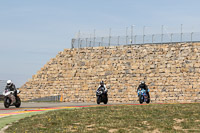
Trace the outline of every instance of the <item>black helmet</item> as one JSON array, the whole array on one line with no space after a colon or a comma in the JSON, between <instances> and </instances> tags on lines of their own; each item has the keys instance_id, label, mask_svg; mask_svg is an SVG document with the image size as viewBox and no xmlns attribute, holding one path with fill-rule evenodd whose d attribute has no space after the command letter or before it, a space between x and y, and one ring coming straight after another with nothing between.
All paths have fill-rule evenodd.
<instances>
[{"instance_id":1,"label":"black helmet","mask_svg":"<svg viewBox=\"0 0 200 133\"><path fill-rule=\"evenodd\" d=\"M104 85L104 82L102 81L101 80L100 85Z\"/></svg>"}]
</instances>

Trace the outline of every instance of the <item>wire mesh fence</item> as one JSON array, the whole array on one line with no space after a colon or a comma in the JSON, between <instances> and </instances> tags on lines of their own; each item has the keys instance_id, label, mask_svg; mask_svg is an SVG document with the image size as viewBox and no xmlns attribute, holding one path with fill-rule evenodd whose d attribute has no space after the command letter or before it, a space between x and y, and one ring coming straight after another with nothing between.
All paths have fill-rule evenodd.
<instances>
[{"instance_id":1,"label":"wire mesh fence","mask_svg":"<svg viewBox=\"0 0 200 133\"><path fill-rule=\"evenodd\" d=\"M60 98L61 100L61 95L57 95L53 96L48 96L40 98L36 98L31 100L28 101L30 102L60 102L61 101Z\"/></svg>"},{"instance_id":2,"label":"wire mesh fence","mask_svg":"<svg viewBox=\"0 0 200 133\"><path fill-rule=\"evenodd\" d=\"M4 90L5 90L6 84L6 80L0 80L0 95L2 95Z\"/></svg>"},{"instance_id":3,"label":"wire mesh fence","mask_svg":"<svg viewBox=\"0 0 200 133\"><path fill-rule=\"evenodd\" d=\"M0 80L0 101L3 101L3 93L5 89L6 85L6 80Z\"/></svg>"},{"instance_id":4,"label":"wire mesh fence","mask_svg":"<svg viewBox=\"0 0 200 133\"><path fill-rule=\"evenodd\" d=\"M189 33L177 33L159 34L138 35L124 36L116 36L98 37L80 38L73 38L71 42L71 48L77 48L90 47L109 46L118 46L123 45L142 44L156 44L169 43L188 42L199 42L200 40L200 33L198 32L193 32Z\"/></svg>"}]
</instances>

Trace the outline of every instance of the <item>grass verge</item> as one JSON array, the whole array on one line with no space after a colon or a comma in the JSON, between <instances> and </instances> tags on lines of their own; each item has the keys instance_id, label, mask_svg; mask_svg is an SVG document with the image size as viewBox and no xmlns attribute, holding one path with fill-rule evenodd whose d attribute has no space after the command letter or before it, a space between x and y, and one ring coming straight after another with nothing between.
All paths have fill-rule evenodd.
<instances>
[{"instance_id":1,"label":"grass verge","mask_svg":"<svg viewBox=\"0 0 200 133\"><path fill-rule=\"evenodd\" d=\"M144 131L153 132L200 132L200 103L195 103L193 104L168 104L158 105L154 104L146 106L130 106L126 105L116 106L103 106L88 108L68 110L61 110L48 112L44 114L37 115L22 119L15 123L5 131L8 132L62 132L102 132L146 132Z\"/></svg>"},{"instance_id":2,"label":"grass verge","mask_svg":"<svg viewBox=\"0 0 200 133\"><path fill-rule=\"evenodd\" d=\"M7 125L17 121L26 117L29 117L33 115L45 113L48 111L43 111L41 112L36 112L28 113L17 115L5 116L7 117L0 118L0 129L1 129Z\"/></svg>"}]
</instances>

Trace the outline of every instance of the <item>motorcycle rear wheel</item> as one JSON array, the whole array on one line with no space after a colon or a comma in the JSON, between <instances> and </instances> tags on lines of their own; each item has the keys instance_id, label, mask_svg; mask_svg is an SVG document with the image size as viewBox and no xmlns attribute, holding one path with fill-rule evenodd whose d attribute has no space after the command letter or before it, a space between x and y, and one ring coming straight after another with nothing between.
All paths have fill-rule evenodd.
<instances>
[{"instance_id":1,"label":"motorcycle rear wheel","mask_svg":"<svg viewBox=\"0 0 200 133\"><path fill-rule=\"evenodd\" d=\"M141 98L144 96L139 96L139 100L140 104L142 104L144 99L145 98Z\"/></svg>"},{"instance_id":2,"label":"motorcycle rear wheel","mask_svg":"<svg viewBox=\"0 0 200 133\"><path fill-rule=\"evenodd\" d=\"M18 108L21 106L21 100L17 95L15 107Z\"/></svg>"}]
</instances>

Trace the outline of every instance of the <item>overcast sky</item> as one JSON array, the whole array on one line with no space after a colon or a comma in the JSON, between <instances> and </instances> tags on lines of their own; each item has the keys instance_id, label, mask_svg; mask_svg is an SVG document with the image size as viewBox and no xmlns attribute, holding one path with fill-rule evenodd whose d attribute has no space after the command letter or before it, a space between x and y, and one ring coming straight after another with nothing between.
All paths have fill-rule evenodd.
<instances>
[{"instance_id":1,"label":"overcast sky","mask_svg":"<svg viewBox=\"0 0 200 133\"><path fill-rule=\"evenodd\" d=\"M79 30L85 34L89 34L96 30L96 34L102 36L102 33L112 28L113 35L115 30L125 32L126 27L130 27L131 25L135 25L134 30L135 34L142 34L142 26L147 26L146 33L160 33L161 25L164 25L164 32L180 32L180 25L183 24L183 32L200 32L200 7L199 9L200 1L198 0L122 0L0 0L0 80L12 79L18 88L31 78L42 67L52 58L56 56L59 51L63 51L64 48L70 48L71 44L71 40Z\"/></svg>"}]
</instances>

